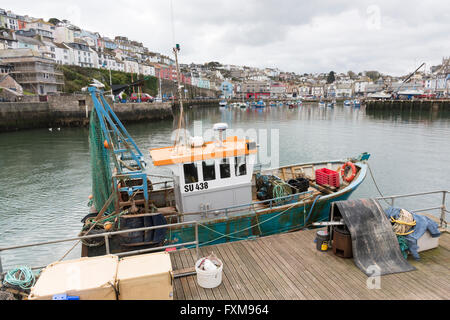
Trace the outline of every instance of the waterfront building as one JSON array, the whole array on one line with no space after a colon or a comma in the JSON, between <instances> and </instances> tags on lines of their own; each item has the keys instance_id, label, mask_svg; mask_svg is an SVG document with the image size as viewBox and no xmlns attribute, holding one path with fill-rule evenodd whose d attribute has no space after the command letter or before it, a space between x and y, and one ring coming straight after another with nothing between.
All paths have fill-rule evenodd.
<instances>
[{"instance_id":1,"label":"waterfront building","mask_svg":"<svg viewBox=\"0 0 450 320\"><path fill-rule=\"evenodd\" d=\"M123 61L125 69L125 72L139 74L139 65L135 58L126 57Z\"/></svg>"},{"instance_id":2,"label":"waterfront building","mask_svg":"<svg viewBox=\"0 0 450 320\"><path fill-rule=\"evenodd\" d=\"M249 80L242 83L241 92L243 92L246 99L250 99L252 98L257 99L270 96L270 85L268 82L264 82L256 81Z\"/></svg>"},{"instance_id":3,"label":"waterfront building","mask_svg":"<svg viewBox=\"0 0 450 320\"><path fill-rule=\"evenodd\" d=\"M369 80L365 80L361 79L362 80L358 80L354 81L353 86L353 90L355 95L365 95L367 86L371 83Z\"/></svg>"},{"instance_id":4,"label":"waterfront building","mask_svg":"<svg viewBox=\"0 0 450 320\"><path fill-rule=\"evenodd\" d=\"M35 34L41 35L45 40L52 41L54 40L54 35L55 27L52 23L46 22L42 19L38 19L33 21L32 21L26 25L26 29L24 30L34 30Z\"/></svg>"},{"instance_id":5,"label":"waterfront building","mask_svg":"<svg viewBox=\"0 0 450 320\"><path fill-rule=\"evenodd\" d=\"M70 54L70 49L66 44L62 43L55 43L55 60L57 64L64 65L70 65L74 64L73 57L74 56Z\"/></svg>"},{"instance_id":6,"label":"waterfront building","mask_svg":"<svg viewBox=\"0 0 450 320\"><path fill-rule=\"evenodd\" d=\"M276 82L270 85L270 96L275 98L279 98L284 97L287 92L286 85Z\"/></svg>"},{"instance_id":7,"label":"waterfront building","mask_svg":"<svg viewBox=\"0 0 450 320\"><path fill-rule=\"evenodd\" d=\"M139 63L139 73L144 75L145 76L155 76L155 68L147 63Z\"/></svg>"},{"instance_id":8,"label":"waterfront building","mask_svg":"<svg viewBox=\"0 0 450 320\"><path fill-rule=\"evenodd\" d=\"M73 43L74 41L74 33L72 29L65 25L58 25L55 27L54 36L54 42L57 43L64 43L62 42L69 43Z\"/></svg>"},{"instance_id":9,"label":"waterfront building","mask_svg":"<svg viewBox=\"0 0 450 320\"><path fill-rule=\"evenodd\" d=\"M107 37L103 37L99 39L101 46L101 48L106 49L114 50L117 49L117 44L112 40Z\"/></svg>"},{"instance_id":10,"label":"waterfront building","mask_svg":"<svg viewBox=\"0 0 450 320\"><path fill-rule=\"evenodd\" d=\"M349 98L353 96L353 92L352 85L351 83L340 83L336 85L335 93L335 97L339 98L343 98L344 97Z\"/></svg>"},{"instance_id":11,"label":"waterfront building","mask_svg":"<svg viewBox=\"0 0 450 320\"><path fill-rule=\"evenodd\" d=\"M228 81L223 81L220 85L220 87L219 88L222 93L223 97L226 99L232 98L233 96L233 88L234 88L233 84Z\"/></svg>"},{"instance_id":12,"label":"waterfront building","mask_svg":"<svg viewBox=\"0 0 450 320\"><path fill-rule=\"evenodd\" d=\"M0 33L0 49L14 49L18 48L18 42L16 36L16 34L12 31L3 31L1 32Z\"/></svg>"},{"instance_id":13,"label":"waterfront building","mask_svg":"<svg viewBox=\"0 0 450 320\"><path fill-rule=\"evenodd\" d=\"M2 63L12 65L13 69L10 73L17 82L22 86L23 90L36 94L41 94L54 93L62 91L62 86L64 85L63 74L55 70L55 64L52 59L43 57L39 52L29 49L11 49L9 50L0 50L0 59Z\"/></svg>"},{"instance_id":14,"label":"waterfront building","mask_svg":"<svg viewBox=\"0 0 450 320\"><path fill-rule=\"evenodd\" d=\"M323 97L324 95L324 87L321 85L313 85L311 88L311 94L316 97Z\"/></svg>"},{"instance_id":15,"label":"waterfront building","mask_svg":"<svg viewBox=\"0 0 450 320\"><path fill-rule=\"evenodd\" d=\"M71 54L72 54L73 58L72 60L73 64L82 67L94 67L94 60L93 62L94 55L94 51L90 49L88 45L85 43L78 42L74 42L72 43L68 43L66 44L69 48Z\"/></svg>"},{"instance_id":16,"label":"waterfront building","mask_svg":"<svg viewBox=\"0 0 450 320\"><path fill-rule=\"evenodd\" d=\"M311 85L306 83L305 83L298 86L298 90L299 96L307 96L311 94Z\"/></svg>"}]
</instances>

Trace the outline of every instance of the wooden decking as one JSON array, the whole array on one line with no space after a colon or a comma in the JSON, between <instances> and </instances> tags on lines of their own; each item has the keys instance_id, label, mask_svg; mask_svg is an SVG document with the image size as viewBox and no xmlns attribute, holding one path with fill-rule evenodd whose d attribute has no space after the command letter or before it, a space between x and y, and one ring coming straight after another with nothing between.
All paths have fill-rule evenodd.
<instances>
[{"instance_id":1,"label":"wooden decking","mask_svg":"<svg viewBox=\"0 0 450 320\"><path fill-rule=\"evenodd\" d=\"M222 283L219 287L212 289L205 289L198 286L195 275L176 278L174 282L174 299L214 300L231 299L236 300L261 299L265 300L304 299L351 299L450 299L450 235L446 232L441 235L439 248L420 253L421 261L416 261L409 256L408 261L418 269L410 272L381 276L380 289L367 289L367 281L368 277L356 267L352 259L343 259L336 256L331 252L317 252L314 241L316 230L305 230L296 232L271 236L250 240L228 243L200 248L200 256L205 256L213 251L224 263ZM196 249L171 251L171 257L174 270L194 268Z\"/></svg>"}]
</instances>

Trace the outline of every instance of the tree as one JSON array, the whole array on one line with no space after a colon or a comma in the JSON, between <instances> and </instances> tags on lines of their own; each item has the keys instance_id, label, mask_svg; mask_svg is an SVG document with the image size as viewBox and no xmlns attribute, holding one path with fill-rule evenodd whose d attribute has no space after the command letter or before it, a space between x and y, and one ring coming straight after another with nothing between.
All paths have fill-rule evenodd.
<instances>
[{"instance_id":1,"label":"tree","mask_svg":"<svg viewBox=\"0 0 450 320\"><path fill-rule=\"evenodd\" d=\"M330 72L327 77L327 83L329 84L334 82L335 80L335 75L334 71L330 71Z\"/></svg>"},{"instance_id":2,"label":"tree","mask_svg":"<svg viewBox=\"0 0 450 320\"><path fill-rule=\"evenodd\" d=\"M352 71L348 71L347 74L351 79L355 79L356 78L356 74Z\"/></svg>"},{"instance_id":3,"label":"tree","mask_svg":"<svg viewBox=\"0 0 450 320\"><path fill-rule=\"evenodd\" d=\"M57 24L61 22L59 19L55 18L51 18L47 21L50 23L56 26Z\"/></svg>"},{"instance_id":4,"label":"tree","mask_svg":"<svg viewBox=\"0 0 450 320\"><path fill-rule=\"evenodd\" d=\"M366 71L365 73L367 77L368 77L373 81L375 81L379 79L381 75L378 71Z\"/></svg>"}]
</instances>

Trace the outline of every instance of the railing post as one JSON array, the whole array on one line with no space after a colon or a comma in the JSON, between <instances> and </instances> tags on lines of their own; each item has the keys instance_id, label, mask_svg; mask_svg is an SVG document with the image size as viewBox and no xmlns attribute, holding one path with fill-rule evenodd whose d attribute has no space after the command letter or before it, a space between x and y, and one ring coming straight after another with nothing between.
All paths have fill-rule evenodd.
<instances>
[{"instance_id":1,"label":"railing post","mask_svg":"<svg viewBox=\"0 0 450 320\"><path fill-rule=\"evenodd\" d=\"M445 215L446 207L445 205L446 201L446 191L443 191L442 202L441 212L440 223L440 227L443 227L445 219Z\"/></svg>"},{"instance_id":2,"label":"railing post","mask_svg":"<svg viewBox=\"0 0 450 320\"><path fill-rule=\"evenodd\" d=\"M0 253L0 274L4 273L3 272L3 270L1 258L1 250Z\"/></svg>"},{"instance_id":3,"label":"railing post","mask_svg":"<svg viewBox=\"0 0 450 320\"><path fill-rule=\"evenodd\" d=\"M104 236L105 240L106 254L110 254L109 238L109 235L106 235Z\"/></svg>"},{"instance_id":4,"label":"railing post","mask_svg":"<svg viewBox=\"0 0 450 320\"><path fill-rule=\"evenodd\" d=\"M199 258L199 246L198 229L198 223L196 220L195 227L195 231L196 247L196 260L200 259Z\"/></svg>"},{"instance_id":5,"label":"railing post","mask_svg":"<svg viewBox=\"0 0 450 320\"><path fill-rule=\"evenodd\" d=\"M392 198L391 201L391 206L393 207L394 206L394 202L395 198Z\"/></svg>"}]
</instances>

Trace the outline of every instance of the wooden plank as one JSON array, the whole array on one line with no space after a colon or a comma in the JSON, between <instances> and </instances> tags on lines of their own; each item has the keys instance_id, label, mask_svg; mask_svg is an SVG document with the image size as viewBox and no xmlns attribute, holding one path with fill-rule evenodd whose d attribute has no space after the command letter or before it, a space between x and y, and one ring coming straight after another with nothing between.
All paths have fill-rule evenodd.
<instances>
[{"instance_id":1,"label":"wooden plank","mask_svg":"<svg viewBox=\"0 0 450 320\"><path fill-rule=\"evenodd\" d=\"M244 246L243 248L243 242L247 246L249 242L253 242L250 240L234 243L234 247L236 251L240 256L248 267L248 269L252 275L256 280L260 286L263 292L269 299L274 300L286 299L287 297L282 295L279 291L276 282L275 284L270 281L267 276L266 270L259 265L262 259L256 258L256 260Z\"/></svg>"},{"instance_id":2,"label":"wooden plank","mask_svg":"<svg viewBox=\"0 0 450 320\"><path fill-rule=\"evenodd\" d=\"M288 293L290 293L291 298L296 299L307 299L306 297L294 282L290 280L287 274L282 270L285 270L284 265L280 265L280 261L275 261L272 255L267 254L261 247L258 242L250 241L246 244L250 250L250 252L254 252L254 254L257 254L261 261L270 266L270 268L266 268L266 272L270 273L271 277L279 277L280 281L285 282L281 284L281 288L285 288ZM287 290L288 286L290 290Z\"/></svg>"},{"instance_id":3,"label":"wooden plank","mask_svg":"<svg viewBox=\"0 0 450 320\"><path fill-rule=\"evenodd\" d=\"M230 257L226 246L222 245L217 246L217 251L220 252L223 259L227 261L226 264L227 275L230 279L230 281L233 285L232 286L234 291L238 297L238 299L250 300L255 299L251 293L249 289L244 283L243 276L240 271L236 266L236 265ZM225 261L223 266L225 267Z\"/></svg>"},{"instance_id":4,"label":"wooden plank","mask_svg":"<svg viewBox=\"0 0 450 320\"><path fill-rule=\"evenodd\" d=\"M181 278L179 279L174 279L174 299L180 299L185 300L190 294L190 290L188 286L186 278ZM179 252L171 252L170 255L172 261L175 262L175 268L181 268L181 260L179 256Z\"/></svg>"},{"instance_id":5,"label":"wooden plank","mask_svg":"<svg viewBox=\"0 0 450 320\"><path fill-rule=\"evenodd\" d=\"M285 171L286 169L285 168L281 168L282 178L285 182L286 180L286 175Z\"/></svg>"},{"instance_id":6,"label":"wooden plank","mask_svg":"<svg viewBox=\"0 0 450 320\"><path fill-rule=\"evenodd\" d=\"M234 246L234 242L230 242L227 247L227 252L229 257L234 265L235 265L236 269L242 277L242 279L245 285L249 290L254 299L258 300L263 299L269 299L267 295L263 294L262 289L252 276L245 264L236 252Z\"/></svg>"},{"instance_id":7,"label":"wooden plank","mask_svg":"<svg viewBox=\"0 0 450 320\"><path fill-rule=\"evenodd\" d=\"M185 252L186 256L186 261L191 265L190 269L191 267L195 272L195 263L196 263L195 259L196 251L194 250L188 250ZM202 300L203 299L208 299L208 295L206 289L203 288L199 286L197 282L196 275L194 275L189 277L193 278L193 279L198 292Z\"/></svg>"},{"instance_id":8,"label":"wooden plank","mask_svg":"<svg viewBox=\"0 0 450 320\"><path fill-rule=\"evenodd\" d=\"M190 299L192 299L196 300L200 298L199 292L198 292L196 284L196 281L193 276L188 276L186 277L185 277L189 286L191 295ZM179 252L183 268L187 268L191 267L191 265L188 261L186 257L187 251L187 249L183 250L180 250Z\"/></svg>"},{"instance_id":9,"label":"wooden plank","mask_svg":"<svg viewBox=\"0 0 450 320\"><path fill-rule=\"evenodd\" d=\"M302 265L299 266L300 263L290 255L278 249L275 245L275 241L278 242L278 239L271 241L273 239L263 239L266 241L262 241L258 244L269 254L271 254L285 267L284 272L288 272L286 273L289 274L289 278L293 281L301 284L305 294L309 295L308 299L325 299L328 295L323 294L320 289L312 284L318 280L312 275L311 275L309 271L304 269ZM299 270L303 270L300 274Z\"/></svg>"},{"instance_id":10,"label":"wooden plank","mask_svg":"<svg viewBox=\"0 0 450 320\"><path fill-rule=\"evenodd\" d=\"M301 261L304 262L305 268L309 269L311 273L315 274L319 284L321 284L328 295L332 294L331 299L341 299L346 298L346 293L335 281L336 280L335 273L330 273L328 274L322 270L321 266L317 264L317 260L315 260L311 257L302 253L291 246L292 242L288 241L283 237L280 237L280 244L283 244L284 249L299 260L303 260ZM327 281L331 278L333 281Z\"/></svg>"},{"instance_id":11,"label":"wooden plank","mask_svg":"<svg viewBox=\"0 0 450 320\"><path fill-rule=\"evenodd\" d=\"M232 299L233 300L239 299L238 298L232 287L232 286L228 278L229 278L227 270L227 266L224 265L222 273L222 284L218 287L221 292L222 299L228 300ZM212 250L217 257L224 263L224 258L220 253L218 249L218 246L214 246ZM208 255L209 253L205 254ZM203 248L200 249L203 250Z\"/></svg>"}]
</instances>

